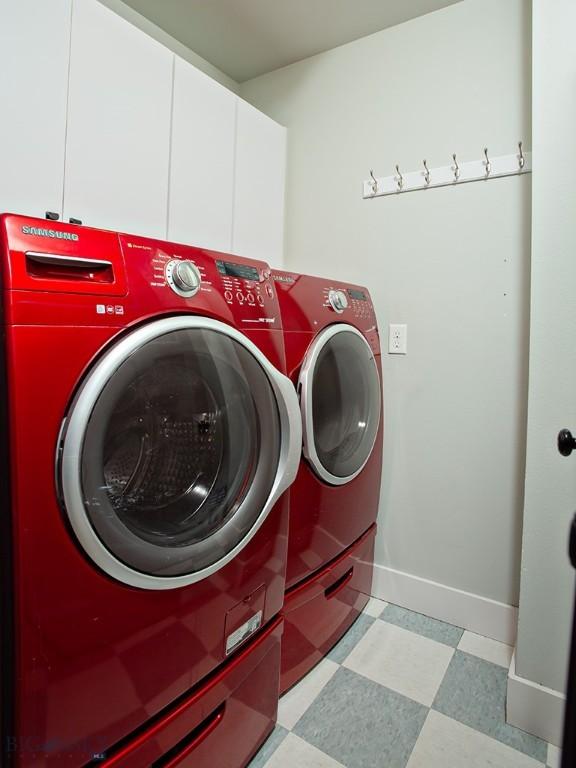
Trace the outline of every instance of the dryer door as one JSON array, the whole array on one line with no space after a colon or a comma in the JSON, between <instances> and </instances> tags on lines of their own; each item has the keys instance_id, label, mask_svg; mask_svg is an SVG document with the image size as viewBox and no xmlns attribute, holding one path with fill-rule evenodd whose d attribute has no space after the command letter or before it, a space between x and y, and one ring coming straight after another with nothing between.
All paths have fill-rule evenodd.
<instances>
[{"instance_id":1,"label":"dryer door","mask_svg":"<svg viewBox=\"0 0 576 768\"><path fill-rule=\"evenodd\" d=\"M59 472L62 501L72 526L84 550L104 571L126 584L151 589L175 588L205 578L228 563L252 538L283 491L294 479L299 460L301 428L297 399L290 381L276 370L256 346L240 332L218 321L188 316L158 320L130 333L106 352L87 377L71 405L59 451Z\"/></svg>"},{"instance_id":2,"label":"dryer door","mask_svg":"<svg viewBox=\"0 0 576 768\"><path fill-rule=\"evenodd\" d=\"M380 422L381 404L381 383L373 351L363 335L351 325L335 324L327 328L317 336L308 351L301 370L299 385L304 436L304 454L318 476L331 485L341 485L351 481L362 471L373 449Z\"/></svg>"}]
</instances>

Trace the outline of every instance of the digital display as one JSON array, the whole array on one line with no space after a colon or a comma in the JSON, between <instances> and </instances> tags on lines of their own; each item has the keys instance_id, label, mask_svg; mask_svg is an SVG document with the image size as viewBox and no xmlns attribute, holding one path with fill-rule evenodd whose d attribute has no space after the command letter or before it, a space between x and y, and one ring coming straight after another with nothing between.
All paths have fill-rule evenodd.
<instances>
[{"instance_id":1,"label":"digital display","mask_svg":"<svg viewBox=\"0 0 576 768\"><path fill-rule=\"evenodd\" d=\"M365 293L361 291L352 289L348 289L348 294L352 299L362 301L367 301L367 298Z\"/></svg>"},{"instance_id":2,"label":"digital display","mask_svg":"<svg viewBox=\"0 0 576 768\"><path fill-rule=\"evenodd\" d=\"M255 267L234 263L226 262L218 260L216 263L219 273L225 276L234 277L257 282L259 281L259 276L258 271Z\"/></svg>"}]
</instances>

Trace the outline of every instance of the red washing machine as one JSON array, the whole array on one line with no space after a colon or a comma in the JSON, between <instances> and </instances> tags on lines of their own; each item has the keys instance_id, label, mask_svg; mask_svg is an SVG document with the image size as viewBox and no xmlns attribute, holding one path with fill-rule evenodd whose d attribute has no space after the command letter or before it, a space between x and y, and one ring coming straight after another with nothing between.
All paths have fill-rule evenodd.
<instances>
[{"instance_id":1,"label":"red washing machine","mask_svg":"<svg viewBox=\"0 0 576 768\"><path fill-rule=\"evenodd\" d=\"M287 488L297 472L301 441L301 423L296 394L287 376L279 306L266 264L137 237L8 215L0 217L3 333L2 467L1 562L2 765L20 768L115 767L241 768L272 729L277 706L288 522Z\"/></svg>"},{"instance_id":2,"label":"red washing machine","mask_svg":"<svg viewBox=\"0 0 576 768\"><path fill-rule=\"evenodd\" d=\"M376 318L367 288L286 272L273 271L273 276L278 292L283 321L288 372L299 394L303 426L303 453L297 477L290 490L290 518L287 587L284 611L285 623L282 651L281 692L287 690L317 663L353 623L368 600L372 578L374 543L381 480L383 424L382 413L381 354Z\"/></svg>"}]
</instances>

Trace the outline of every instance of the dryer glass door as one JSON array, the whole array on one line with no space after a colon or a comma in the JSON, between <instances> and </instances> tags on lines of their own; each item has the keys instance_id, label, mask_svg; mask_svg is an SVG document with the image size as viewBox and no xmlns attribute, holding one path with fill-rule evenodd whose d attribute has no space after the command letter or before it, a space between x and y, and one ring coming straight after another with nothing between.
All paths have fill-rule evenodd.
<instances>
[{"instance_id":1,"label":"dryer glass door","mask_svg":"<svg viewBox=\"0 0 576 768\"><path fill-rule=\"evenodd\" d=\"M262 521L271 504L281 468L282 431L275 377L282 376L242 334L220 323L199 318L169 318L133 332L104 356L85 382L72 406L63 443L62 480L64 503L73 526L86 550L104 569L121 580L142 585L142 581L130 575L136 573L159 578L185 577L188 583L217 570ZM79 449L79 462L74 462L74 452Z\"/></svg>"},{"instance_id":2,"label":"dryer glass door","mask_svg":"<svg viewBox=\"0 0 576 768\"><path fill-rule=\"evenodd\" d=\"M381 406L381 383L374 355L364 336L351 325L337 324L327 328L318 335L310 348L303 364L300 379L301 403L304 428L304 452L318 476L327 482L336 485L344 484L358 475L370 457L379 427Z\"/></svg>"}]
</instances>

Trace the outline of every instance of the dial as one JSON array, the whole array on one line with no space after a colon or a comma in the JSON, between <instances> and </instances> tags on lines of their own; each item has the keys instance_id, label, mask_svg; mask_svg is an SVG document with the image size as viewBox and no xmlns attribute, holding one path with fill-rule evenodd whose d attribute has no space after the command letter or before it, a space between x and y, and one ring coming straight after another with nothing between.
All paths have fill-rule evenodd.
<instances>
[{"instance_id":1,"label":"dial","mask_svg":"<svg viewBox=\"0 0 576 768\"><path fill-rule=\"evenodd\" d=\"M348 300L346 295L344 291L338 290L331 290L328 297L330 304L334 311L340 314L348 307Z\"/></svg>"},{"instance_id":2,"label":"dial","mask_svg":"<svg viewBox=\"0 0 576 768\"><path fill-rule=\"evenodd\" d=\"M165 270L166 279L168 284L175 293L184 297L190 297L195 295L200 288L201 280L201 275L196 265L191 260L177 260L176 259L167 263Z\"/></svg>"}]
</instances>

